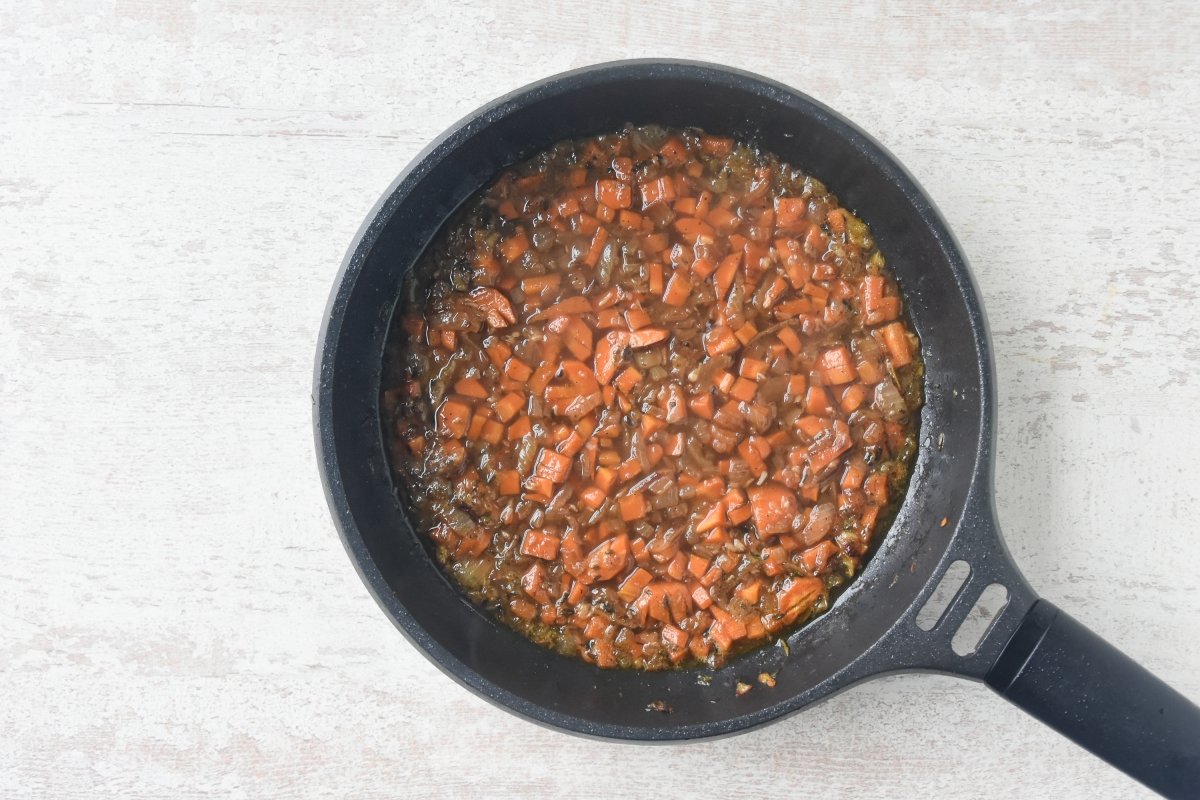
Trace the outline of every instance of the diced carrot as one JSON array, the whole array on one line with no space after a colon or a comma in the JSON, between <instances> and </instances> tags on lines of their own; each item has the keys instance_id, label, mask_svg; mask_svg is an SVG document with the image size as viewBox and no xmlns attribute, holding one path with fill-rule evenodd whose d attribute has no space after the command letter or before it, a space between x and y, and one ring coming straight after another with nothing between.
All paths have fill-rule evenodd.
<instances>
[{"instance_id":1,"label":"diced carrot","mask_svg":"<svg viewBox=\"0 0 1200 800\"><path fill-rule=\"evenodd\" d=\"M754 381L744 378L738 378L728 393L733 397L745 402L749 402L753 400L757 392L757 385Z\"/></svg>"},{"instance_id":2,"label":"diced carrot","mask_svg":"<svg viewBox=\"0 0 1200 800\"><path fill-rule=\"evenodd\" d=\"M625 312L625 318L629 328L634 331L649 326L652 322L650 315L643 309L638 307L634 307Z\"/></svg>"},{"instance_id":3,"label":"diced carrot","mask_svg":"<svg viewBox=\"0 0 1200 800\"><path fill-rule=\"evenodd\" d=\"M825 387L813 385L808 388L805 398L805 409L808 414L813 415L826 416L830 413L831 407L831 401L828 392Z\"/></svg>"},{"instance_id":4,"label":"diced carrot","mask_svg":"<svg viewBox=\"0 0 1200 800\"><path fill-rule=\"evenodd\" d=\"M544 565L539 562L532 565L523 575L521 579L521 584L526 594L535 600L540 602L545 594L545 590L546 570Z\"/></svg>"},{"instance_id":5,"label":"diced carrot","mask_svg":"<svg viewBox=\"0 0 1200 800\"><path fill-rule=\"evenodd\" d=\"M641 184L642 202L642 209L647 208L657 202L668 202L676 198L675 184L667 177L661 177Z\"/></svg>"},{"instance_id":6,"label":"diced carrot","mask_svg":"<svg viewBox=\"0 0 1200 800\"><path fill-rule=\"evenodd\" d=\"M705 514L696 524L695 529L697 533L704 533L716 528L727 524L726 508L724 502L717 502L709 508Z\"/></svg>"},{"instance_id":7,"label":"diced carrot","mask_svg":"<svg viewBox=\"0 0 1200 800\"><path fill-rule=\"evenodd\" d=\"M519 359L514 357L509 359L505 367L505 375L514 380L522 383L528 380L534 371L524 362Z\"/></svg>"},{"instance_id":8,"label":"diced carrot","mask_svg":"<svg viewBox=\"0 0 1200 800\"><path fill-rule=\"evenodd\" d=\"M709 136L701 136L700 143L700 147L702 152L707 155L721 157L727 155L731 152L733 145L733 140L728 138Z\"/></svg>"},{"instance_id":9,"label":"diced carrot","mask_svg":"<svg viewBox=\"0 0 1200 800\"><path fill-rule=\"evenodd\" d=\"M598 444L594 437L588 440L583 449L579 457L580 471L582 478L586 480L592 478L595 471L598 451Z\"/></svg>"},{"instance_id":10,"label":"diced carrot","mask_svg":"<svg viewBox=\"0 0 1200 800\"><path fill-rule=\"evenodd\" d=\"M831 465L835 463L842 454L849 450L853 443L848 426L841 420L834 420L832 428L818 436L808 450L807 456L810 468L814 474L819 474Z\"/></svg>"},{"instance_id":11,"label":"diced carrot","mask_svg":"<svg viewBox=\"0 0 1200 800\"><path fill-rule=\"evenodd\" d=\"M714 476L699 483L696 493L697 500L714 500L722 497L725 492L724 479L718 476Z\"/></svg>"},{"instance_id":12,"label":"diced carrot","mask_svg":"<svg viewBox=\"0 0 1200 800\"><path fill-rule=\"evenodd\" d=\"M626 326L619 310L615 308L607 308L596 311L597 321L597 327L601 329L622 328Z\"/></svg>"},{"instance_id":13,"label":"diced carrot","mask_svg":"<svg viewBox=\"0 0 1200 800\"><path fill-rule=\"evenodd\" d=\"M713 400L711 393L706 390L701 393L690 397L688 401L688 406L691 411L704 419L712 419L714 408Z\"/></svg>"},{"instance_id":14,"label":"diced carrot","mask_svg":"<svg viewBox=\"0 0 1200 800\"><path fill-rule=\"evenodd\" d=\"M545 275L533 276L525 278L521 280L521 290L525 294L527 299L533 296L539 295L548 290L556 289L561 284L561 274L557 273L550 273Z\"/></svg>"},{"instance_id":15,"label":"diced carrot","mask_svg":"<svg viewBox=\"0 0 1200 800\"><path fill-rule=\"evenodd\" d=\"M840 235L845 233L846 229L846 221L845 212L841 209L835 209L828 210L826 217L826 221L832 231L836 234Z\"/></svg>"},{"instance_id":16,"label":"diced carrot","mask_svg":"<svg viewBox=\"0 0 1200 800\"><path fill-rule=\"evenodd\" d=\"M545 560L553 560L557 557L561 540L559 537L542 530L530 529L525 534L522 540L520 551L523 555L539 558Z\"/></svg>"},{"instance_id":17,"label":"diced carrot","mask_svg":"<svg viewBox=\"0 0 1200 800\"><path fill-rule=\"evenodd\" d=\"M853 490L861 487L867 475L867 471L865 463L861 461L852 461L844 471L840 481L840 487L844 490Z\"/></svg>"},{"instance_id":18,"label":"diced carrot","mask_svg":"<svg viewBox=\"0 0 1200 800\"><path fill-rule=\"evenodd\" d=\"M588 251L583 260L586 265L594 268L597 264L604 247L608 239L608 233L606 228L600 227L595 232L591 241Z\"/></svg>"},{"instance_id":19,"label":"diced carrot","mask_svg":"<svg viewBox=\"0 0 1200 800\"><path fill-rule=\"evenodd\" d=\"M758 603L763 584L761 580L757 579L740 586L737 590L736 593L739 598L752 605Z\"/></svg>"},{"instance_id":20,"label":"diced carrot","mask_svg":"<svg viewBox=\"0 0 1200 800\"><path fill-rule=\"evenodd\" d=\"M829 297L829 293L827 289L819 284L811 281L804 285L802 289L803 293L809 296L816 303L823 306L827 301Z\"/></svg>"},{"instance_id":21,"label":"diced carrot","mask_svg":"<svg viewBox=\"0 0 1200 800\"><path fill-rule=\"evenodd\" d=\"M691 282L681 270L673 273L666 286L663 295L663 302L667 305L679 307L686 303L692 287Z\"/></svg>"},{"instance_id":22,"label":"diced carrot","mask_svg":"<svg viewBox=\"0 0 1200 800\"><path fill-rule=\"evenodd\" d=\"M567 596L567 602L571 605L575 605L582 601L586 594L587 589L586 585L579 580L573 581L569 592Z\"/></svg>"},{"instance_id":23,"label":"diced carrot","mask_svg":"<svg viewBox=\"0 0 1200 800\"><path fill-rule=\"evenodd\" d=\"M576 295L558 302L530 317L530 321L539 321L543 319L548 319L589 313L593 310L590 302L584 296Z\"/></svg>"},{"instance_id":24,"label":"diced carrot","mask_svg":"<svg viewBox=\"0 0 1200 800\"><path fill-rule=\"evenodd\" d=\"M600 543L589 553L586 563L587 576L591 581L608 580L614 577L623 570L629 557L630 545L629 536L622 534Z\"/></svg>"},{"instance_id":25,"label":"diced carrot","mask_svg":"<svg viewBox=\"0 0 1200 800\"><path fill-rule=\"evenodd\" d=\"M476 412L472 417L466 435L467 439L478 439L481 435L485 426L489 419L486 413Z\"/></svg>"},{"instance_id":26,"label":"diced carrot","mask_svg":"<svg viewBox=\"0 0 1200 800\"><path fill-rule=\"evenodd\" d=\"M489 394L482 382L474 378L465 378L455 382L454 389L454 393L467 397L484 400L488 399Z\"/></svg>"},{"instance_id":27,"label":"diced carrot","mask_svg":"<svg viewBox=\"0 0 1200 800\"><path fill-rule=\"evenodd\" d=\"M715 620L708 630L710 636L718 648L723 651L728 651L736 640L746 637L747 633L746 625L715 604L710 608Z\"/></svg>"},{"instance_id":28,"label":"diced carrot","mask_svg":"<svg viewBox=\"0 0 1200 800\"><path fill-rule=\"evenodd\" d=\"M513 263L519 260L530 248L530 242L523 228L519 228L517 232L512 236L500 242L500 250L501 254L508 263Z\"/></svg>"},{"instance_id":29,"label":"diced carrot","mask_svg":"<svg viewBox=\"0 0 1200 800\"><path fill-rule=\"evenodd\" d=\"M600 222L597 218L586 213L581 213L574 218L573 225L578 232L584 235L593 235L600 227Z\"/></svg>"},{"instance_id":30,"label":"diced carrot","mask_svg":"<svg viewBox=\"0 0 1200 800\"><path fill-rule=\"evenodd\" d=\"M553 482L543 477L536 475L531 475L523 480L523 487L526 493L525 498L539 502L548 502L553 494L554 490Z\"/></svg>"},{"instance_id":31,"label":"diced carrot","mask_svg":"<svg viewBox=\"0 0 1200 800\"><path fill-rule=\"evenodd\" d=\"M767 373L768 369L768 364L764 361L760 359L749 357L743 357L739 366L739 375L752 380L756 380Z\"/></svg>"},{"instance_id":32,"label":"diced carrot","mask_svg":"<svg viewBox=\"0 0 1200 800\"><path fill-rule=\"evenodd\" d=\"M872 533L878 521L880 510L880 506L870 505L864 511L859 520L859 524L862 530L868 535ZM947 518L943 518L944 525Z\"/></svg>"},{"instance_id":33,"label":"diced carrot","mask_svg":"<svg viewBox=\"0 0 1200 800\"><path fill-rule=\"evenodd\" d=\"M642 539L635 539L630 541L629 551L632 556L636 565L646 567L653 563L650 558L650 550L646 545L646 540Z\"/></svg>"},{"instance_id":34,"label":"diced carrot","mask_svg":"<svg viewBox=\"0 0 1200 800\"><path fill-rule=\"evenodd\" d=\"M617 211L613 207L606 204L601 203L596 206L595 211L596 218L601 222L605 223L609 223L615 220Z\"/></svg>"},{"instance_id":35,"label":"diced carrot","mask_svg":"<svg viewBox=\"0 0 1200 800\"><path fill-rule=\"evenodd\" d=\"M525 398L516 392L509 392L497 401L495 409L497 415L502 421L507 422L513 418L517 413L521 409L525 406Z\"/></svg>"},{"instance_id":36,"label":"diced carrot","mask_svg":"<svg viewBox=\"0 0 1200 800\"><path fill-rule=\"evenodd\" d=\"M703 585L698 584L692 589L691 596L693 601L698 608L703 609L709 608L713 602L711 596L707 590Z\"/></svg>"},{"instance_id":37,"label":"diced carrot","mask_svg":"<svg viewBox=\"0 0 1200 800\"><path fill-rule=\"evenodd\" d=\"M653 413L646 413L641 416L640 427L643 433L648 437L660 430L666 427L666 421Z\"/></svg>"},{"instance_id":38,"label":"diced carrot","mask_svg":"<svg viewBox=\"0 0 1200 800\"><path fill-rule=\"evenodd\" d=\"M669 333L665 328L643 328L629 333L628 341L628 345L633 348L640 348L649 346L665 340L669 337Z\"/></svg>"},{"instance_id":39,"label":"diced carrot","mask_svg":"<svg viewBox=\"0 0 1200 800\"><path fill-rule=\"evenodd\" d=\"M546 478L554 483L560 483L566 480L571 464L570 458L553 450L543 448L539 451L534 468L534 474Z\"/></svg>"},{"instance_id":40,"label":"diced carrot","mask_svg":"<svg viewBox=\"0 0 1200 800\"><path fill-rule=\"evenodd\" d=\"M584 186L586 179L587 169L581 165L570 169L566 172L567 180L567 185L577 188Z\"/></svg>"},{"instance_id":41,"label":"diced carrot","mask_svg":"<svg viewBox=\"0 0 1200 800\"><path fill-rule=\"evenodd\" d=\"M794 230L805 227L808 202L804 198L794 197L779 197L774 202L774 206L777 227L782 230Z\"/></svg>"},{"instance_id":42,"label":"diced carrot","mask_svg":"<svg viewBox=\"0 0 1200 800\"><path fill-rule=\"evenodd\" d=\"M725 234L728 234L737 229L742 222L741 218L730 209L723 207L718 207L711 210L706 216L706 220L718 231Z\"/></svg>"},{"instance_id":43,"label":"diced carrot","mask_svg":"<svg viewBox=\"0 0 1200 800\"><path fill-rule=\"evenodd\" d=\"M665 624L662 629L661 636L662 640L669 648L676 649L684 649L687 645L689 635L681 629L669 624Z\"/></svg>"},{"instance_id":44,"label":"diced carrot","mask_svg":"<svg viewBox=\"0 0 1200 800\"><path fill-rule=\"evenodd\" d=\"M862 384L856 383L846 387L842 394L840 405L841 409L847 414L851 413L860 407L866 399L866 391Z\"/></svg>"},{"instance_id":45,"label":"diced carrot","mask_svg":"<svg viewBox=\"0 0 1200 800\"><path fill-rule=\"evenodd\" d=\"M612 160L611 167L613 172L619 180L628 181L632 179L633 161L631 158L624 156L618 156Z\"/></svg>"},{"instance_id":46,"label":"diced carrot","mask_svg":"<svg viewBox=\"0 0 1200 800\"><path fill-rule=\"evenodd\" d=\"M663 293L664 281L664 268L662 263L655 262L648 265L648 286L650 293L657 295Z\"/></svg>"},{"instance_id":47,"label":"diced carrot","mask_svg":"<svg viewBox=\"0 0 1200 800\"><path fill-rule=\"evenodd\" d=\"M834 560L840 551L836 544L826 539L815 546L804 550L801 554L801 562L810 576L817 576L827 571L827 567L831 566Z\"/></svg>"},{"instance_id":48,"label":"diced carrot","mask_svg":"<svg viewBox=\"0 0 1200 800\"><path fill-rule=\"evenodd\" d=\"M715 237L715 231L708 223L694 218L679 218L672 224L676 231L689 243L694 243L703 238L711 240Z\"/></svg>"},{"instance_id":49,"label":"diced carrot","mask_svg":"<svg viewBox=\"0 0 1200 800\"><path fill-rule=\"evenodd\" d=\"M499 339L494 338L484 346L484 350L490 360L497 369L504 369L504 361L508 361L513 352L509 345L499 341Z\"/></svg>"},{"instance_id":50,"label":"diced carrot","mask_svg":"<svg viewBox=\"0 0 1200 800\"><path fill-rule=\"evenodd\" d=\"M855 380L858 376L850 351L844 344L823 352L817 361L817 367L822 371L827 384L838 385L848 383Z\"/></svg>"},{"instance_id":51,"label":"diced carrot","mask_svg":"<svg viewBox=\"0 0 1200 800\"><path fill-rule=\"evenodd\" d=\"M867 478L863 484L864 491L870 500L875 504L879 506L886 506L888 501L888 490L887 479L885 475L880 473L876 473Z\"/></svg>"},{"instance_id":52,"label":"diced carrot","mask_svg":"<svg viewBox=\"0 0 1200 800\"><path fill-rule=\"evenodd\" d=\"M706 352L711 356L715 356L736 351L740 344L729 327L722 325L713 327L704 337Z\"/></svg>"},{"instance_id":53,"label":"diced carrot","mask_svg":"<svg viewBox=\"0 0 1200 800\"><path fill-rule=\"evenodd\" d=\"M618 222L621 226L634 231L640 230L643 226L644 222L643 216L631 210L623 209L618 213Z\"/></svg>"},{"instance_id":54,"label":"diced carrot","mask_svg":"<svg viewBox=\"0 0 1200 800\"><path fill-rule=\"evenodd\" d=\"M913 359L911 347L907 333L902 323L898 322L893 322L878 330L892 362L893 366L900 367L910 364Z\"/></svg>"},{"instance_id":55,"label":"diced carrot","mask_svg":"<svg viewBox=\"0 0 1200 800\"><path fill-rule=\"evenodd\" d=\"M564 339L568 349L576 359L585 359L591 357L593 350L593 335L589 326L581 318L575 317L570 319L564 331Z\"/></svg>"},{"instance_id":56,"label":"diced carrot","mask_svg":"<svg viewBox=\"0 0 1200 800\"><path fill-rule=\"evenodd\" d=\"M632 603L653 580L653 574L641 567L637 567L620 585L617 591L618 597L627 603Z\"/></svg>"},{"instance_id":57,"label":"diced carrot","mask_svg":"<svg viewBox=\"0 0 1200 800\"><path fill-rule=\"evenodd\" d=\"M549 403L556 414L567 417L573 421L577 421L603 405L603 399L601 394L597 392L592 394L580 395L568 399L564 399Z\"/></svg>"},{"instance_id":58,"label":"diced carrot","mask_svg":"<svg viewBox=\"0 0 1200 800\"><path fill-rule=\"evenodd\" d=\"M669 164L675 164L682 163L687 157L687 150L683 143L678 137L672 136L662 146L659 152Z\"/></svg>"},{"instance_id":59,"label":"diced carrot","mask_svg":"<svg viewBox=\"0 0 1200 800\"><path fill-rule=\"evenodd\" d=\"M600 385L608 385L615 376L617 368L623 358L623 351L628 346L630 333L621 331L610 331L597 345L595 351L595 364L594 375Z\"/></svg>"},{"instance_id":60,"label":"diced carrot","mask_svg":"<svg viewBox=\"0 0 1200 800\"><path fill-rule=\"evenodd\" d=\"M506 470L500 470L497 474L497 487L499 494L508 496L520 494L520 475L518 471L514 469L508 469Z\"/></svg>"},{"instance_id":61,"label":"diced carrot","mask_svg":"<svg viewBox=\"0 0 1200 800\"><path fill-rule=\"evenodd\" d=\"M557 364L549 362L544 362L534 371L529 380L528 385L531 392L536 395L543 395L549 383L552 379L557 370Z\"/></svg>"},{"instance_id":62,"label":"diced carrot","mask_svg":"<svg viewBox=\"0 0 1200 800\"><path fill-rule=\"evenodd\" d=\"M777 605L781 612L785 613L794 612L801 613L812 605L825 592L825 583L817 578L791 578L777 597Z\"/></svg>"},{"instance_id":63,"label":"diced carrot","mask_svg":"<svg viewBox=\"0 0 1200 800\"><path fill-rule=\"evenodd\" d=\"M751 506L747 504L735 508L731 508L726 512L730 525L739 525L744 523L750 519L752 515L752 510Z\"/></svg>"},{"instance_id":64,"label":"diced carrot","mask_svg":"<svg viewBox=\"0 0 1200 800\"><path fill-rule=\"evenodd\" d=\"M747 345L757 336L758 330L752 323L747 322L733 333L742 345Z\"/></svg>"},{"instance_id":65,"label":"diced carrot","mask_svg":"<svg viewBox=\"0 0 1200 800\"><path fill-rule=\"evenodd\" d=\"M735 252L722 260L714 275L717 299L722 300L727 296L732 285L737 271L741 264L742 252Z\"/></svg>"},{"instance_id":66,"label":"diced carrot","mask_svg":"<svg viewBox=\"0 0 1200 800\"><path fill-rule=\"evenodd\" d=\"M505 428L503 424L495 420L488 419L484 424L479 436L482 441L492 444L497 444L503 439L505 432Z\"/></svg>"},{"instance_id":67,"label":"diced carrot","mask_svg":"<svg viewBox=\"0 0 1200 800\"><path fill-rule=\"evenodd\" d=\"M761 537L771 536L790 531L795 518L799 513L799 507L794 494L786 487L778 483L768 482L760 486L751 487L748 491L751 511L756 529Z\"/></svg>"},{"instance_id":68,"label":"diced carrot","mask_svg":"<svg viewBox=\"0 0 1200 800\"><path fill-rule=\"evenodd\" d=\"M634 367L630 366L621 372L616 378L613 384L619 390L627 394L633 390L641 380L643 376L641 372Z\"/></svg>"},{"instance_id":69,"label":"diced carrot","mask_svg":"<svg viewBox=\"0 0 1200 800\"><path fill-rule=\"evenodd\" d=\"M716 265L708 258L695 258L691 264L690 268L692 273L697 279L702 281L707 279L715 269Z\"/></svg>"},{"instance_id":70,"label":"diced carrot","mask_svg":"<svg viewBox=\"0 0 1200 800\"><path fill-rule=\"evenodd\" d=\"M805 376L801 375L793 375L788 378L787 387L784 400L789 404L801 402L807 390L807 380Z\"/></svg>"},{"instance_id":71,"label":"diced carrot","mask_svg":"<svg viewBox=\"0 0 1200 800\"><path fill-rule=\"evenodd\" d=\"M617 502L621 518L627 522L637 520L645 516L648 510L648 505L642 493L636 493L619 498Z\"/></svg>"},{"instance_id":72,"label":"diced carrot","mask_svg":"<svg viewBox=\"0 0 1200 800\"><path fill-rule=\"evenodd\" d=\"M441 405L438 412L438 429L456 439L463 437L467 431L470 419L471 407L468 403L454 399L447 399Z\"/></svg>"},{"instance_id":73,"label":"diced carrot","mask_svg":"<svg viewBox=\"0 0 1200 800\"><path fill-rule=\"evenodd\" d=\"M602 467L596 469L595 481L596 485L606 493L610 491L617 482L617 474L615 470L609 467Z\"/></svg>"},{"instance_id":74,"label":"diced carrot","mask_svg":"<svg viewBox=\"0 0 1200 800\"><path fill-rule=\"evenodd\" d=\"M582 490L579 494L581 502L587 507L593 510L599 509L607 499L607 495L605 491L598 486L593 485Z\"/></svg>"},{"instance_id":75,"label":"diced carrot","mask_svg":"<svg viewBox=\"0 0 1200 800\"><path fill-rule=\"evenodd\" d=\"M537 615L537 607L532 603L522 598L517 598L510 601L508 605L511 612L516 616L527 621L531 620Z\"/></svg>"},{"instance_id":76,"label":"diced carrot","mask_svg":"<svg viewBox=\"0 0 1200 800\"><path fill-rule=\"evenodd\" d=\"M601 179L596 182L595 192L597 201L602 204L614 209L629 209L632 204L632 189L627 182L607 179Z\"/></svg>"},{"instance_id":77,"label":"diced carrot","mask_svg":"<svg viewBox=\"0 0 1200 800\"><path fill-rule=\"evenodd\" d=\"M565 197L558 202L556 209L559 216L563 218L568 218L580 212L580 206L578 200L573 197Z\"/></svg>"},{"instance_id":78,"label":"diced carrot","mask_svg":"<svg viewBox=\"0 0 1200 800\"><path fill-rule=\"evenodd\" d=\"M574 456L583 448L586 443L586 436L578 430L570 430L565 438L558 443L556 447L558 452L569 458Z\"/></svg>"}]
</instances>

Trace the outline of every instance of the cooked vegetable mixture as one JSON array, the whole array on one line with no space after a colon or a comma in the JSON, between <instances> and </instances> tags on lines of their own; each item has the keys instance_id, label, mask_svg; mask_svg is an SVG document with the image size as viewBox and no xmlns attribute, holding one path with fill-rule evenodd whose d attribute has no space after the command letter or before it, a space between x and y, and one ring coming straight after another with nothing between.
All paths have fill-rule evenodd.
<instances>
[{"instance_id":1,"label":"cooked vegetable mixture","mask_svg":"<svg viewBox=\"0 0 1200 800\"><path fill-rule=\"evenodd\" d=\"M764 152L701 132L630 127L618 133L563 143L504 173L471 201L431 246L409 280L386 357L383 406L395 474L418 524L435 545L438 558L470 597L537 642L603 667L666 668L696 660L715 664L827 609L833 592L854 575L903 492L915 450L922 370L917 339L904 318L897 288L867 228L817 181Z\"/></svg>"}]
</instances>

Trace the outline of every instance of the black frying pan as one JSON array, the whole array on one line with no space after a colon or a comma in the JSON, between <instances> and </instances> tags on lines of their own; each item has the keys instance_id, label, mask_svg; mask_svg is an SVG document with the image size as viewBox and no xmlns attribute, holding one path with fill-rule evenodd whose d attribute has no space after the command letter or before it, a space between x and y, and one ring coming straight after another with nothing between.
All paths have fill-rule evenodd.
<instances>
[{"instance_id":1,"label":"black frying pan","mask_svg":"<svg viewBox=\"0 0 1200 800\"><path fill-rule=\"evenodd\" d=\"M620 740L682 740L724 735L772 722L871 676L900 671L938 671L977 680L1150 787L1172 797L1200 797L1200 709L1031 590L1012 562L1000 538L992 507L994 377L985 321L964 257L939 212L910 175L877 142L828 108L782 85L724 67L677 61L633 61L582 69L536 83L498 100L462 120L421 153L388 190L360 230L337 279L322 330L315 381L316 440L328 500L348 552L365 583L398 628L447 674L485 697L528 719L581 734ZM505 167L563 139L617 129L627 122L701 127L712 133L750 139L820 179L869 224L899 281L921 340L927 372L920 449L909 490L897 519L861 575L824 616L791 634L788 649L766 646L730 661L703 686L696 670L649 673L600 669L539 647L478 610L446 579L413 529L393 489L381 430L379 405L382 350L403 278L452 211ZM972 652L958 656L951 640L985 588L993 583L1005 588L1008 601ZM956 560L969 564L970 575L930 631L917 626L916 618L947 569ZM735 697L734 684L763 672L776 672L777 685ZM646 709L654 701L665 701L669 714Z\"/></svg>"}]
</instances>

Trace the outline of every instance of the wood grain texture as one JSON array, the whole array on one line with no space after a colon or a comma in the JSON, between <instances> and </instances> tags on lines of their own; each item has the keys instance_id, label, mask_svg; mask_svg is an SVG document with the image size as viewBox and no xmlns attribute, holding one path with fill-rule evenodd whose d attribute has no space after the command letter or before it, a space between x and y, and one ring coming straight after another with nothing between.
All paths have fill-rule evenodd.
<instances>
[{"instance_id":1,"label":"wood grain texture","mask_svg":"<svg viewBox=\"0 0 1200 800\"><path fill-rule=\"evenodd\" d=\"M311 445L309 388L315 338L335 269L364 214L403 165L448 124L491 98L544 75L603 60L653 55L709 59L759 72L808 92L865 126L907 165L939 203L972 261L993 329L1000 394L997 508L1013 553L1035 587L1194 699L1200 697L1200 601L1196 409L1200 401L1200 144L1200 14L1192 3L1040 3L684 4L489 4L110 0L92 3L13 3L0 6L0 644L0 797L621 797L782 796L818 789L830 797L1128 798L1147 792L978 686L928 675L879 679L761 732L713 743L647 748L582 741L519 721L447 681L393 630L350 568L325 509Z\"/></svg>"}]
</instances>

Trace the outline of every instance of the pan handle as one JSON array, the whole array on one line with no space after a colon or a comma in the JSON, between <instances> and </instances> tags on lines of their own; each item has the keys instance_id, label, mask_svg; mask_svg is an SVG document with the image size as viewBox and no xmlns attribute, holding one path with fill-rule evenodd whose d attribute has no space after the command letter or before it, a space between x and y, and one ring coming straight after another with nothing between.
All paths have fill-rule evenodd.
<instances>
[{"instance_id":1,"label":"pan handle","mask_svg":"<svg viewBox=\"0 0 1200 800\"><path fill-rule=\"evenodd\" d=\"M1007 700L1153 790L1169 798L1200 798L1200 708L1073 618L1044 599L1033 603L985 677L986 683Z\"/></svg>"}]
</instances>

